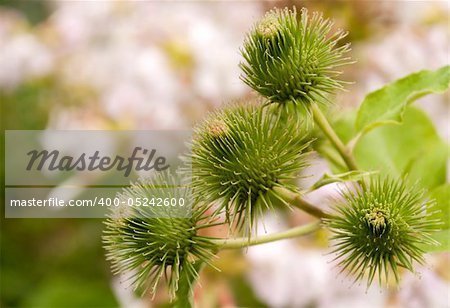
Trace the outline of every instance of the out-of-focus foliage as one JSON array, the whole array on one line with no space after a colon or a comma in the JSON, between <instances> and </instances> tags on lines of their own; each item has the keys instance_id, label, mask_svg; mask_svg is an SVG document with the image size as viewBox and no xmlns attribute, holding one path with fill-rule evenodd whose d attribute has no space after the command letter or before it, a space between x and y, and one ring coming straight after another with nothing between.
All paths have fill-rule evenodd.
<instances>
[{"instance_id":1,"label":"out-of-focus foliage","mask_svg":"<svg viewBox=\"0 0 450 308\"><path fill-rule=\"evenodd\" d=\"M46 2L42 1L38 1L16 0L3 0L1 5L13 8L23 13L32 24L36 24L45 20L49 16L50 10Z\"/></svg>"},{"instance_id":2,"label":"out-of-focus foliage","mask_svg":"<svg viewBox=\"0 0 450 308\"><path fill-rule=\"evenodd\" d=\"M1 291L0 306L9 307L30 306L37 307L79 307L94 306L110 307L118 305L111 289L109 280L111 275L104 261L104 253L99 240L103 228L100 220L86 219L68 219L64 220L44 219L4 219L2 214L0 225L1 231L1 252L0 256L1 272ZM2 119L1 152L4 153L4 129L29 130L45 129L51 109L63 96L53 77L48 77L24 83L12 92L0 92L0 100L2 111ZM2 213L4 209L4 188L0 193ZM4 159L2 159L0 169L4 171ZM4 187L4 177L2 177L2 187Z\"/></svg>"},{"instance_id":3,"label":"out-of-focus foliage","mask_svg":"<svg viewBox=\"0 0 450 308\"><path fill-rule=\"evenodd\" d=\"M18 129L18 130L25 129L31 130L38 129L45 129L52 105L48 103L51 101L54 90L54 84L50 78L46 78L44 79L38 80L20 85L14 92L0 92L0 99L2 106L2 117L3 117L1 125L3 129L7 129L11 130Z\"/></svg>"},{"instance_id":4,"label":"out-of-focus foliage","mask_svg":"<svg viewBox=\"0 0 450 308\"><path fill-rule=\"evenodd\" d=\"M109 270L104 261L104 252L99 243L91 239L96 236L101 237L102 226L100 220L82 220L22 219L8 219L2 221L2 252L1 256L2 278L1 290L2 300L2 306L9 307L27 306L40 307L55 307L59 306L70 307L103 306L113 306L117 305L108 283Z\"/></svg>"}]
</instances>

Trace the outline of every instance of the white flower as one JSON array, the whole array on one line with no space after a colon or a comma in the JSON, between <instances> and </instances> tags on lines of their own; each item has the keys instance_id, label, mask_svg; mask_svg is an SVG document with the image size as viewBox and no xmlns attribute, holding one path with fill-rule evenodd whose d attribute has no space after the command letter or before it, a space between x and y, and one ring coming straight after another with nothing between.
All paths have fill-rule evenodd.
<instances>
[{"instance_id":1,"label":"white flower","mask_svg":"<svg viewBox=\"0 0 450 308\"><path fill-rule=\"evenodd\" d=\"M21 83L33 78L41 77L47 74L53 69L54 61L51 51L34 35L26 33L22 33L17 35L3 36L0 39L0 65L0 88L7 89L12 89Z\"/></svg>"}]
</instances>

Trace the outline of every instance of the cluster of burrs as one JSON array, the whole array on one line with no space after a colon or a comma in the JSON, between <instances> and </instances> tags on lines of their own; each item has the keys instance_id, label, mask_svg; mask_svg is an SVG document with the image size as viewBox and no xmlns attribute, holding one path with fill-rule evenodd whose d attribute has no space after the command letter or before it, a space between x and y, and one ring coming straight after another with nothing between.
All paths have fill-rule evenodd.
<instances>
[{"instance_id":1,"label":"cluster of burrs","mask_svg":"<svg viewBox=\"0 0 450 308\"><path fill-rule=\"evenodd\" d=\"M107 221L104 242L115 272L129 274L135 287L144 291L149 288L154 293L162 276L165 276L172 298L179 288L179 280L191 282L198 276L198 263L208 263L217 249L213 239L199 234L199 230L217 224L214 220L223 214L224 222L251 238L253 228L263 212L272 209L274 203L289 204L284 195L280 195L280 189L299 194L296 181L306 165L311 136L298 113L289 113L290 108L309 108L316 103L326 105L329 94L342 87L344 82L337 79L340 73L337 69L351 60L346 56L350 45L340 43L347 33L340 30L334 31L332 22L317 13L310 14L303 8L299 14L294 10L273 9L247 34L242 51L244 61L241 65L243 81L261 95L262 99L255 102L242 102L230 104L221 110L211 114L195 128L191 151L186 156L186 165L191 181L183 185L170 174L137 183L123 193L126 198L147 197L157 192L164 197L185 198L189 214L186 218L171 210L161 217L161 212L155 213L151 207L144 210L116 210ZM367 276L369 285L377 273L380 279L391 271L398 280L398 268L403 267L412 270L412 261L423 262L423 252L419 244L432 242L429 233L436 227L436 223L428 219L429 213L424 209L427 202L419 191L407 188L403 182L377 178L368 184L343 193L343 201L337 206L334 214L327 215L324 220L334 235L335 251L344 270L355 275L357 280Z\"/></svg>"}]
</instances>

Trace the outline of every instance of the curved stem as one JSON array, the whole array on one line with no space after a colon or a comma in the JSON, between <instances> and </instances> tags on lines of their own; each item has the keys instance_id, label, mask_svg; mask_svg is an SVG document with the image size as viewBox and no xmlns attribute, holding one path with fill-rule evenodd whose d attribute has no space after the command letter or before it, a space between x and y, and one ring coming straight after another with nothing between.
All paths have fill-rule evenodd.
<instances>
[{"instance_id":1,"label":"curved stem","mask_svg":"<svg viewBox=\"0 0 450 308\"><path fill-rule=\"evenodd\" d=\"M299 194L291 191L283 187L274 187L273 189L275 193L279 196L286 202L318 218L330 218L331 216L323 211L319 208L313 205L301 198Z\"/></svg>"},{"instance_id":2,"label":"curved stem","mask_svg":"<svg viewBox=\"0 0 450 308\"><path fill-rule=\"evenodd\" d=\"M331 126L326 118L320 109L316 104L312 104L311 109L312 107L313 116L316 123L329 140L339 153L343 159L349 170L358 170L356 163L352 155L349 150L344 144Z\"/></svg>"},{"instance_id":3,"label":"curved stem","mask_svg":"<svg viewBox=\"0 0 450 308\"><path fill-rule=\"evenodd\" d=\"M320 222L314 222L314 223L292 228L282 232L266 235L258 237L252 238L244 237L246 238L224 239L216 239L212 241L218 246L218 249L237 249L276 241L280 240L287 239L309 234L319 229L320 227Z\"/></svg>"}]
</instances>

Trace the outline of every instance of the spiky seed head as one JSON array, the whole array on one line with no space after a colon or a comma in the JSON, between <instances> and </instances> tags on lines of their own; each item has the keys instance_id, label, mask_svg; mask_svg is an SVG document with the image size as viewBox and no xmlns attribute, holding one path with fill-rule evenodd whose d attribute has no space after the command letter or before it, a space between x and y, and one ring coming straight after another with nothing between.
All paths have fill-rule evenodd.
<instances>
[{"instance_id":1,"label":"spiky seed head","mask_svg":"<svg viewBox=\"0 0 450 308\"><path fill-rule=\"evenodd\" d=\"M194 204L192 196L188 188L179 185L179 180L167 173L162 173L151 179L143 179L123 191L120 197L126 205L122 205L114 209L106 223L103 239L104 246L107 252L107 259L111 261L114 274L132 274L131 285L142 294L151 288L151 293L154 294L162 276L165 276L171 298L175 297L179 280L184 277L187 282L194 281L198 274L194 266L198 262L207 262L212 257L215 246L209 238L198 234L198 229L208 227L210 220L206 214L207 207L199 204ZM157 206L158 198L177 201L177 206L169 205ZM147 206L129 206L130 200L146 202Z\"/></svg>"},{"instance_id":2,"label":"spiky seed head","mask_svg":"<svg viewBox=\"0 0 450 308\"><path fill-rule=\"evenodd\" d=\"M239 65L244 73L241 77L244 82L272 102L281 104L292 103L306 108L313 102L324 103L329 102L327 95L343 87L343 81L337 79L341 73L338 68L352 61L345 55L349 50L349 45L337 46L340 40L347 35L341 29L333 33L331 21L323 18L321 14L314 12L311 17L306 9L302 9L299 17L295 10L281 9L274 9L265 15L263 19L257 23L247 36L241 52L245 60Z\"/></svg>"},{"instance_id":3,"label":"spiky seed head","mask_svg":"<svg viewBox=\"0 0 450 308\"><path fill-rule=\"evenodd\" d=\"M303 137L302 125L298 121L273 112L259 104L251 103L245 104L239 103L230 105L222 110L211 115L195 129L190 160L192 171L192 184L194 196L204 201L219 204L219 211L225 210L230 222L236 222L239 228L245 227L245 232L249 235L255 220L265 208L271 208L270 199L277 196L273 188L279 186L283 186L295 191L296 187L293 182L305 165L305 150L308 144Z\"/></svg>"},{"instance_id":4,"label":"spiky seed head","mask_svg":"<svg viewBox=\"0 0 450 308\"><path fill-rule=\"evenodd\" d=\"M378 177L372 179L366 188L360 188L355 191L349 190L342 192L343 201L338 203L336 207L336 215L329 219L327 223L333 233L334 249L342 269L355 276L355 281L366 278L368 287L377 274L380 285L383 281L387 282L390 273L394 274L395 280L399 281L398 266L413 271L413 261L422 263L424 252L421 248L421 244L436 244L430 235L433 231L439 229L439 221L431 219L433 205L432 201L424 199L422 191L416 187L407 187L404 181Z\"/></svg>"}]
</instances>

